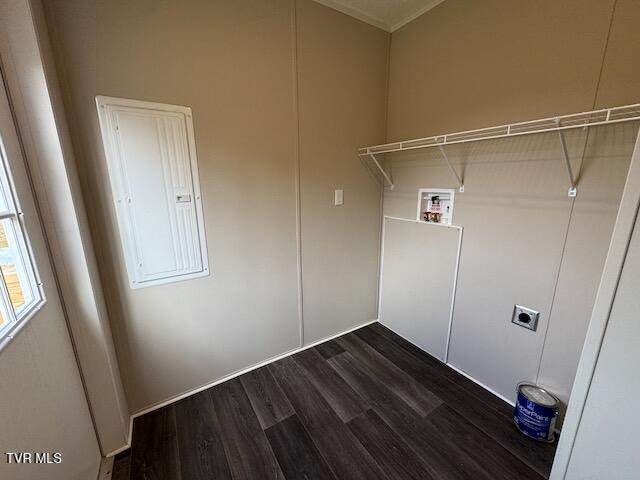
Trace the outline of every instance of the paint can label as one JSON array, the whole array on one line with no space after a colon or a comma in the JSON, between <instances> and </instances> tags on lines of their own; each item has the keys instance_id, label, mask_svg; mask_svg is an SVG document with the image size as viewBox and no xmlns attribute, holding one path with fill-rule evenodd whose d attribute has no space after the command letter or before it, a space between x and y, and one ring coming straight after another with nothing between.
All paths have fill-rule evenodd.
<instances>
[{"instance_id":1,"label":"paint can label","mask_svg":"<svg viewBox=\"0 0 640 480\"><path fill-rule=\"evenodd\" d=\"M537 440L551 442L554 440L554 429L556 418L558 412L557 407L553 407L541 405L529 399L518 390L516 405L515 406L513 419L516 426L522 433L531 438Z\"/></svg>"}]
</instances>

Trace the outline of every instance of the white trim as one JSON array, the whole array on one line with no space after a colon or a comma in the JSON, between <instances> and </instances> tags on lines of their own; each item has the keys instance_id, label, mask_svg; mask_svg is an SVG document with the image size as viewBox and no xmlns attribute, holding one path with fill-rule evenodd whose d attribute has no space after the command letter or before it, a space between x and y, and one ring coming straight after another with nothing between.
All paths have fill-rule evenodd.
<instances>
[{"instance_id":1,"label":"white trim","mask_svg":"<svg viewBox=\"0 0 640 480\"><path fill-rule=\"evenodd\" d=\"M131 414L130 418L129 437L127 445L107 454L107 458L113 456L120 452L130 448L132 440L133 422L134 419L148 413L171 404L207 389L257 369L325 342L380 321L375 319L356 326L313 342L309 344L286 352L258 363L226 375L218 379L182 393L150 406Z\"/></svg>"},{"instance_id":2,"label":"white trim","mask_svg":"<svg viewBox=\"0 0 640 480\"><path fill-rule=\"evenodd\" d=\"M457 290L459 268L460 262L462 241L463 237L463 228L460 226L458 241L456 260L453 283L451 303L450 308L449 323L447 333L446 346L445 351L444 362L447 363L448 362L449 352L453 323Z\"/></svg>"},{"instance_id":3,"label":"white trim","mask_svg":"<svg viewBox=\"0 0 640 480\"><path fill-rule=\"evenodd\" d=\"M505 397L486 385L472 377L472 376L461 370L450 363L446 363L447 366L468 379L472 381L494 395L507 403L512 406L515 406L515 402Z\"/></svg>"},{"instance_id":4,"label":"white trim","mask_svg":"<svg viewBox=\"0 0 640 480\"><path fill-rule=\"evenodd\" d=\"M97 480L111 480L113 471L114 459L111 455L111 457L102 457L98 474Z\"/></svg>"},{"instance_id":5,"label":"white trim","mask_svg":"<svg viewBox=\"0 0 640 480\"><path fill-rule=\"evenodd\" d=\"M46 304L46 300L43 293L43 298L41 299L29 309L28 313L15 322L12 327L7 329L0 340L0 352L12 341L29 322Z\"/></svg>"},{"instance_id":6,"label":"white trim","mask_svg":"<svg viewBox=\"0 0 640 480\"><path fill-rule=\"evenodd\" d=\"M565 478L593 377L618 286L634 228L636 224L640 203L640 130L636 141L610 245L590 321L574 382L562 431L549 480L560 480Z\"/></svg>"},{"instance_id":7,"label":"white trim","mask_svg":"<svg viewBox=\"0 0 640 480\"><path fill-rule=\"evenodd\" d=\"M462 229L463 227L459 225L452 225L432 222L428 222L420 221L413 219L391 216L384 215L383 218L388 219L404 221L411 222L423 225L431 226L448 228L457 229Z\"/></svg>"}]
</instances>

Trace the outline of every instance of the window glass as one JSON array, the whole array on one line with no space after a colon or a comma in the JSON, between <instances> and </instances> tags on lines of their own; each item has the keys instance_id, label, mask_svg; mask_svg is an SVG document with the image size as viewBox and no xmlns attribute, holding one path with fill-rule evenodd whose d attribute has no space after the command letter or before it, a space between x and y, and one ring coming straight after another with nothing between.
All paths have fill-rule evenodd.
<instances>
[{"instance_id":1,"label":"window glass","mask_svg":"<svg viewBox=\"0 0 640 480\"><path fill-rule=\"evenodd\" d=\"M8 291L11 304L17 316L19 316L22 310L33 302L33 294L29 280L20 251L20 247L13 227L11 219L5 219L0 224L0 268Z\"/></svg>"},{"instance_id":2,"label":"window glass","mask_svg":"<svg viewBox=\"0 0 640 480\"><path fill-rule=\"evenodd\" d=\"M5 181L0 181L0 214L2 213L9 212L10 210L8 198L7 199L8 192L6 192L6 188Z\"/></svg>"},{"instance_id":3,"label":"window glass","mask_svg":"<svg viewBox=\"0 0 640 480\"><path fill-rule=\"evenodd\" d=\"M2 331L8 323L1 309L0 310L0 332L2 332Z\"/></svg>"},{"instance_id":4,"label":"window glass","mask_svg":"<svg viewBox=\"0 0 640 480\"><path fill-rule=\"evenodd\" d=\"M10 129L0 131L0 339L11 338L21 327L44 303L44 298L30 250L24 222L24 214L20 211L11 170L14 165L18 168L23 168L19 163L15 164L10 161L22 161L20 151L15 148L16 141L12 142L13 150L7 150L7 145L3 142L5 133L13 137L16 133ZM0 342L1 349L7 342Z\"/></svg>"}]
</instances>

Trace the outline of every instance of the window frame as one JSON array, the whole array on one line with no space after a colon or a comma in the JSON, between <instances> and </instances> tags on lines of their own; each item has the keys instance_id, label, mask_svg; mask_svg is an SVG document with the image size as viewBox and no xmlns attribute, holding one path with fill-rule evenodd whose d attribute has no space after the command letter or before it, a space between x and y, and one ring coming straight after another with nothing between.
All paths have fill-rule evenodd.
<instances>
[{"instance_id":1,"label":"window frame","mask_svg":"<svg viewBox=\"0 0 640 480\"><path fill-rule=\"evenodd\" d=\"M10 156L14 155L16 161L23 161L22 151L8 151L17 144L17 132L11 116L11 127L3 120L0 135L0 202L6 203L6 208L0 210L0 222L7 221L11 223L12 233L5 228L7 241L15 239L16 243L15 250L17 254L16 263L16 269L23 269L25 276L19 280L26 280L31 291L32 300L17 312L12 303L4 274L0 270L0 310L8 325L0 326L0 352L46 303L46 299L42 282L38 270L25 222L25 216L20 204L14 176L12 172ZM12 115L3 108L2 117ZM8 139L11 135L15 138Z\"/></svg>"}]
</instances>

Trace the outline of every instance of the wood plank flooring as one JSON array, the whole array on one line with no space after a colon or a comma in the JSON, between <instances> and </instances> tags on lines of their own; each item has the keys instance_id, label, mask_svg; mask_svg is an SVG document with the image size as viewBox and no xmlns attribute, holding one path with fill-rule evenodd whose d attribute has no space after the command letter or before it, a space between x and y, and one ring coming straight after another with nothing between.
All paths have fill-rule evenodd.
<instances>
[{"instance_id":1,"label":"wood plank flooring","mask_svg":"<svg viewBox=\"0 0 640 480\"><path fill-rule=\"evenodd\" d=\"M511 419L512 407L379 324L375 323L243 375L140 417L134 421L133 448L115 457L113 480L310 479L384 479L539 480L549 476L556 444L541 444L523 437L514 427Z\"/></svg>"}]
</instances>

